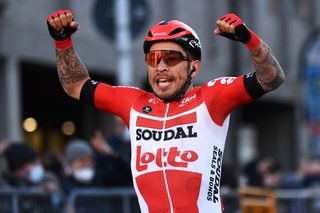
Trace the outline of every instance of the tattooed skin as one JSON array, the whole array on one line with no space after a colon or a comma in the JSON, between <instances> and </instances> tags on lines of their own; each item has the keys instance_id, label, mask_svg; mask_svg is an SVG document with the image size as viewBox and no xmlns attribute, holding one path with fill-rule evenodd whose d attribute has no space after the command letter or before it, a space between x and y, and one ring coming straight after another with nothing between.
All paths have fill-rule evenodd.
<instances>
[{"instance_id":1,"label":"tattooed skin","mask_svg":"<svg viewBox=\"0 0 320 213\"><path fill-rule=\"evenodd\" d=\"M80 97L80 92L83 85L86 80L90 78L88 72L78 56L73 49L74 48L68 48L70 49L62 50L56 50L57 69L60 82L65 92L70 96L74 98L79 99Z\"/></svg>"},{"instance_id":2,"label":"tattooed skin","mask_svg":"<svg viewBox=\"0 0 320 213\"><path fill-rule=\"evenodd\" d=\"M273 55L269 47L262 41L259 47L255 50L251 52L250 53L256 72L257 79L260 84L265 91L268 92L277 88L281 85L285 78L284 72L283 71L279 64Z\"/></svg>"},{"instance_id":3,"label":"tattooed skin","mask_svg":"<svg viewBox=\"0 0 320 213\"><path fill-rule=\"evenodd\" d=\"M80 82L81 82L85 79L89 78L88 72L83 64L75 52L72 48L70 48L63 51L56 50L57 66L57 68L60 82L63 86L64 87L70 84L74 84Z\"/></svg>"}]
</instances>

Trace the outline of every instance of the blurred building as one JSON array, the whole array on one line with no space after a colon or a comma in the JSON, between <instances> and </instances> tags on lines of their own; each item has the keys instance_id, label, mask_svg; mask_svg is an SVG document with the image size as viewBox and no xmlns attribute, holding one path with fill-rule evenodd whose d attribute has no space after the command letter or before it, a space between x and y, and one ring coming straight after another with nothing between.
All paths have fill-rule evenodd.
<instances>
[{"instance_id":1,"label":"blurred building","mask_svg":"<svg viewBox=\"0 0 320 213\"><path fill-rule=\"evenodd\" d=\"M0 132L0 138L11 138L16 139L25 137L41 150L50 147L59 148L67 138L74 135L89 137L95 127L102 127L107 133L111 128L112 115L94 110L67 97L60 86L56 71L54 43L47 31L46 19L49 14L58 9L71 8L75 14L76 20L80 22L81 28L74 36L75 48L91 74L92 78L114 84L121 81L121 74L118 68L120 57L127 57L129 68L132 72L125 81L134 86L144 87L146 74L142 47L145 31L151 26L163 19L181 19L193 27L200 37L203 48L203 60L201 74L194 82L200 84L217 77L242 74L253 71L246 48L239 44L213 34L216 19L225 13L236 12L270 46L286 73L286 82L276 91L266 95L255 103L243 107L232 114L230 130L224 160L235 166L257 156L276 156L287 169L294 169L297 165L300 155L309 155L309 139L303 111L304 104L302 59L306 42L320 24L319 10L320 2L316 0L268 0L216 1L202 0L197 1L187 0L131 0L129 7L131 14L127 16L128 26L125 31L128 41L127 56L123 54L115 36L118 28L114 23L123 8L118 11L114 1L108 0L45 1L41 0L0 0ZM28 118L34 118L37 123L31 122L31 130L23 129L23 122Z\"/></svg>"}]
</instances>

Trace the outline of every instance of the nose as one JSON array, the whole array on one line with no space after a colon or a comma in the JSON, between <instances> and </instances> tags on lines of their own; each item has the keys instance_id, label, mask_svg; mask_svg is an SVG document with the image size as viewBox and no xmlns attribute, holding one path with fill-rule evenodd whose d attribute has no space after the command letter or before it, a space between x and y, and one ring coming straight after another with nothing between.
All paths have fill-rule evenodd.
<instances>
[{"instance_id":1,"label":"nose","mask_svg":"<svg viewBox=\"0 0 320 213\"><path fill-rule=\"evenodd\" d=\"M160 59L157 65L157 70L160 71L167 71L168 70L168 66L163 58L160 58Z\"/></svg>"}]
</instances>

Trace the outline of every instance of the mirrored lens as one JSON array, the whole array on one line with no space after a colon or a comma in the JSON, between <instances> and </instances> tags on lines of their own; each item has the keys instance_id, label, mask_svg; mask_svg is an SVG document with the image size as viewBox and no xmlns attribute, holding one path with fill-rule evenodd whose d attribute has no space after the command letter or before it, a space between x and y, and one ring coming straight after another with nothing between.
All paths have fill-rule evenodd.
<instances>
[{"instance_id":1,"label":"mirrored lens","mask_svg":"<svg viewBox=\"0 0 320 213\"><path fill-rule=\"evenodd\" d=\"M147 53L145 59L146 62L149 66L156 67L160 62L162 58L168 66L174 66L184 60L189 60L188 58L183 56L181 52L177 51L167 50L158 50L156 51L151 51Z\"/></svg>"}]
</instances>

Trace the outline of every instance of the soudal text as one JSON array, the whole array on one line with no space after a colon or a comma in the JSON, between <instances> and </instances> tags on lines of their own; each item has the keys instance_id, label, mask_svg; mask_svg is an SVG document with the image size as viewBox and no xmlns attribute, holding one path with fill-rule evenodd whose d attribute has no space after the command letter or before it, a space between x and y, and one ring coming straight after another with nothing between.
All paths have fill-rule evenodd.
<instances>
[{"instance_id":1,"label":"soudal text","mask_svg":"<svg viewBox=\"0 0 320 213\"><path fill-rule=\"evenodd\" d=\"M220 200L219 191L221 176L221 172L223 153L221 149L214 145L212 155L211 168L210 173L208 190L207 195L207 200L216 203Z\"/></svg>"},{"instance_id":2,"label":"soudal text","mask_svg":"<svg viewBox=\"0 0 320 213\"><path fill-rule=\"evenodd\" d=\"M184 128L182 127L178 127L175 129L161 130L161 131L146 129L142 129L138 128L136 131L136 139L137 141L142 140L151 140L151 139L155 141L166 141L174 139L187 138L192 138L197 137L197 132L194 132L193 130L193 126L191 125Z\"/></svg>"}]
</instances>

